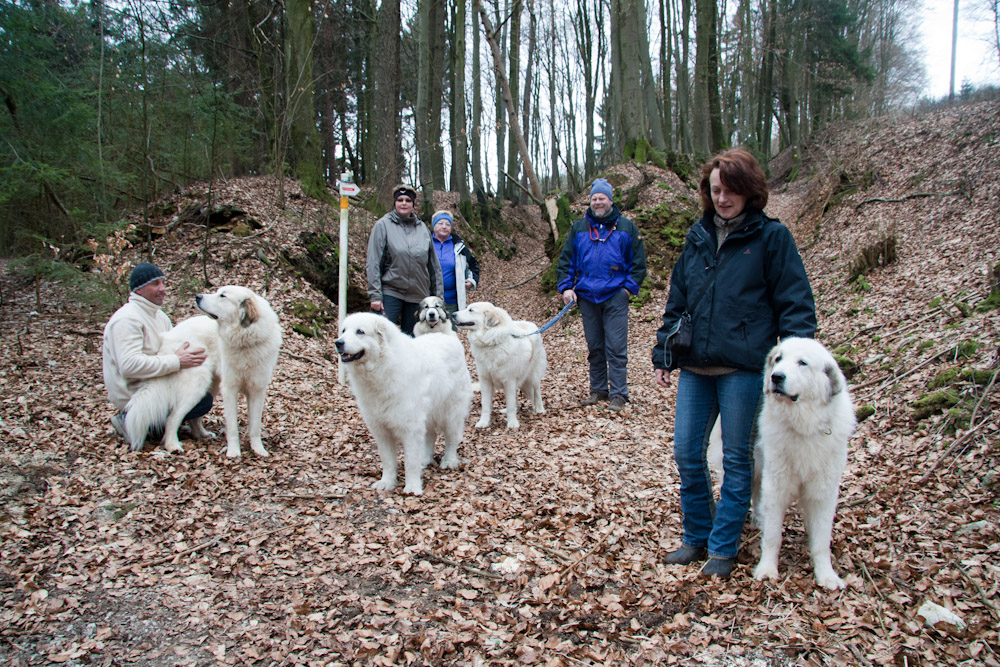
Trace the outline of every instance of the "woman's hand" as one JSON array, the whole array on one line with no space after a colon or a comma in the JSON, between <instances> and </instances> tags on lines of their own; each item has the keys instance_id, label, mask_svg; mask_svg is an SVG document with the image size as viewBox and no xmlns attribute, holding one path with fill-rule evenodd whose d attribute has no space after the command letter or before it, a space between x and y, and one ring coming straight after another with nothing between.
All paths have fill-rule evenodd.
<instances>
[{"instance_id":1,"label":"woman's hand","mask_svg":"<svg viewBox=\"0 0 1000 667\"><path fill-rule=\"evenodd\" d=\"M670 371L663 369L656 368L658 369L654 369L654 377L655 383L663 387L670 387Z\"/></svg>"},{"instance_id":2,"label":"woman's hand","mask_svg":"<svg viewBox=\"0 0 1000 667\"><path fill-rule=\"evenodd\" d=\"M565 305L577 300L577 298L574 290L568 289L562 292L562 297Z\"/></svg>"},{"instance_id":3,"label":"woman's hand","mask_svg":"<svg viewBox=\"0 0 1000 667\"><path fill-rule=\"evenodd\" d=\"M383 307L383 301L371 301L370 304L371 310L375 312L383 312L384 308Z\"/></svg>"}]
</instances>

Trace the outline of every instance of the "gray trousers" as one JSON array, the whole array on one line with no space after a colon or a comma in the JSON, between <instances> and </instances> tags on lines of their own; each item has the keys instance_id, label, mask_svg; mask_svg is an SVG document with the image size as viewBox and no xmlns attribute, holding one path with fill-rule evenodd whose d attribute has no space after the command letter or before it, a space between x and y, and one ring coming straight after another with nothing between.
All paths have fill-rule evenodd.
<instances>
[{"instance_id":1,"label":"gray trousers","mask_svg":"<svg viewBox=\"0 0 1000 667\"><path fill-rule=\"evenodd\" d=\"M596 304L578 297L577 303L581 314L588 351L590 386L591 391L611 397L617 396L628 400L627 377L627 350L629 293L623 288L605 302Z\"/></svg>"}]
</instances>

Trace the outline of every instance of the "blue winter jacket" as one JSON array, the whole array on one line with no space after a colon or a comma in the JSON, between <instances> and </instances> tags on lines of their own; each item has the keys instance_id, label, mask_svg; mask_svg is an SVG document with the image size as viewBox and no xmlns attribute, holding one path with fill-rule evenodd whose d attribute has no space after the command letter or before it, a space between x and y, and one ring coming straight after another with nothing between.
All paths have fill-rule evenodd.
<instances>
[{"instance_id":1,"label":"blue winter jacket","mask_svg":"<svg viewBox=\"0 0 1000 667\"><path fill-rule=\"evenodd\" d=\"M646 274L646 261L644 247L639 231L632 221L622 216L614 205L608 215L603 218L595 218L589 207L584 218L577 220L571 228L565 240L557 266L557 289L562 292L568 289L574 289L578 297L593 303L603 303L624 287L633 295L637 294Z\"/></svg>"},{"instance_id":2,"label":"blue winter jacket","mask_svg":"<svg viewBox=\"0 0 1000 667\"><path fill-rule=\"evenodd\" d=\"M671 369L687 366L699 367L720 366L761 372L767 354L780 338L792 336L813 337L816 329L815 303L804 266L790 231L778 221L757 210L749 210L743 227L730 233L717 253L717 236L712 214L707 214L690 229L681 255L673 269L668 299L652 356L654 368ZM665 348L666 337L684 311L693 305L693 340L691 348L674 360ZM708 283L714 281L697 304L690 304Z\"/></svg>"}]
</instances>

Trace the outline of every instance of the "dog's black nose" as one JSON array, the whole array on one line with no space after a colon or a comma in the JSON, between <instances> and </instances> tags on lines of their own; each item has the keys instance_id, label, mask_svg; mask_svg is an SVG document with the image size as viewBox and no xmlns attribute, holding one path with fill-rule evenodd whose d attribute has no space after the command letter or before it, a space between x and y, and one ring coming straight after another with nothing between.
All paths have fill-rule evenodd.
<instances>
[{"instance_id":1,"label":"dog's black nose","mask_svg":"<svg viewBox=\"0 0 1000 667\"><path fill-rule=\"evenodd\" d=\"M195 296L196 302L198 304L200 304L201 301L203 296L202 294L199 294Z\"/></svg>"},{"instance_id":2,"label":"dog's black nose","mask_svg":"<svg viewBox=\"0 0 1000 667\"><path fill-rule=\"evenodd\" d=\"M776 386L781 386L786 378L785 374L780 372L774 372L771 376L771 382Z\"/></svg>"},{"instance_id":3,"label":"dog's black nose","mask_svg":"<svg viewBox=\"0 0 1000 667\"><path fill-rule=\"evenodd\" d=\"M343 351L344 343L343 339L337 339L335 342L335 346L338 352L342 352Z\"/></svg>"}]
</instances>

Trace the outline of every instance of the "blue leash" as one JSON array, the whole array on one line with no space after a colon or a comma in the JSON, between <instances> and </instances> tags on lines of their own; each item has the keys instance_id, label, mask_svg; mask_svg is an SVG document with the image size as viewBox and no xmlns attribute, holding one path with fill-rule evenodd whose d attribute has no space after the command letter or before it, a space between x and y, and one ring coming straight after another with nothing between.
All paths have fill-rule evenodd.
<instances>
[{"instance_id":1,"label":"blue leash","mask_svg":"<svg viewBox=\"0 0 1000 667\"><path fill-rule=\"evenodd\" d=\"M524 334L512 334L512 337L521 338L542 333L551 327L557 322L576 304L575 299L568 304L552 319L536 331Z\"/></svg>"}]
</instances>

